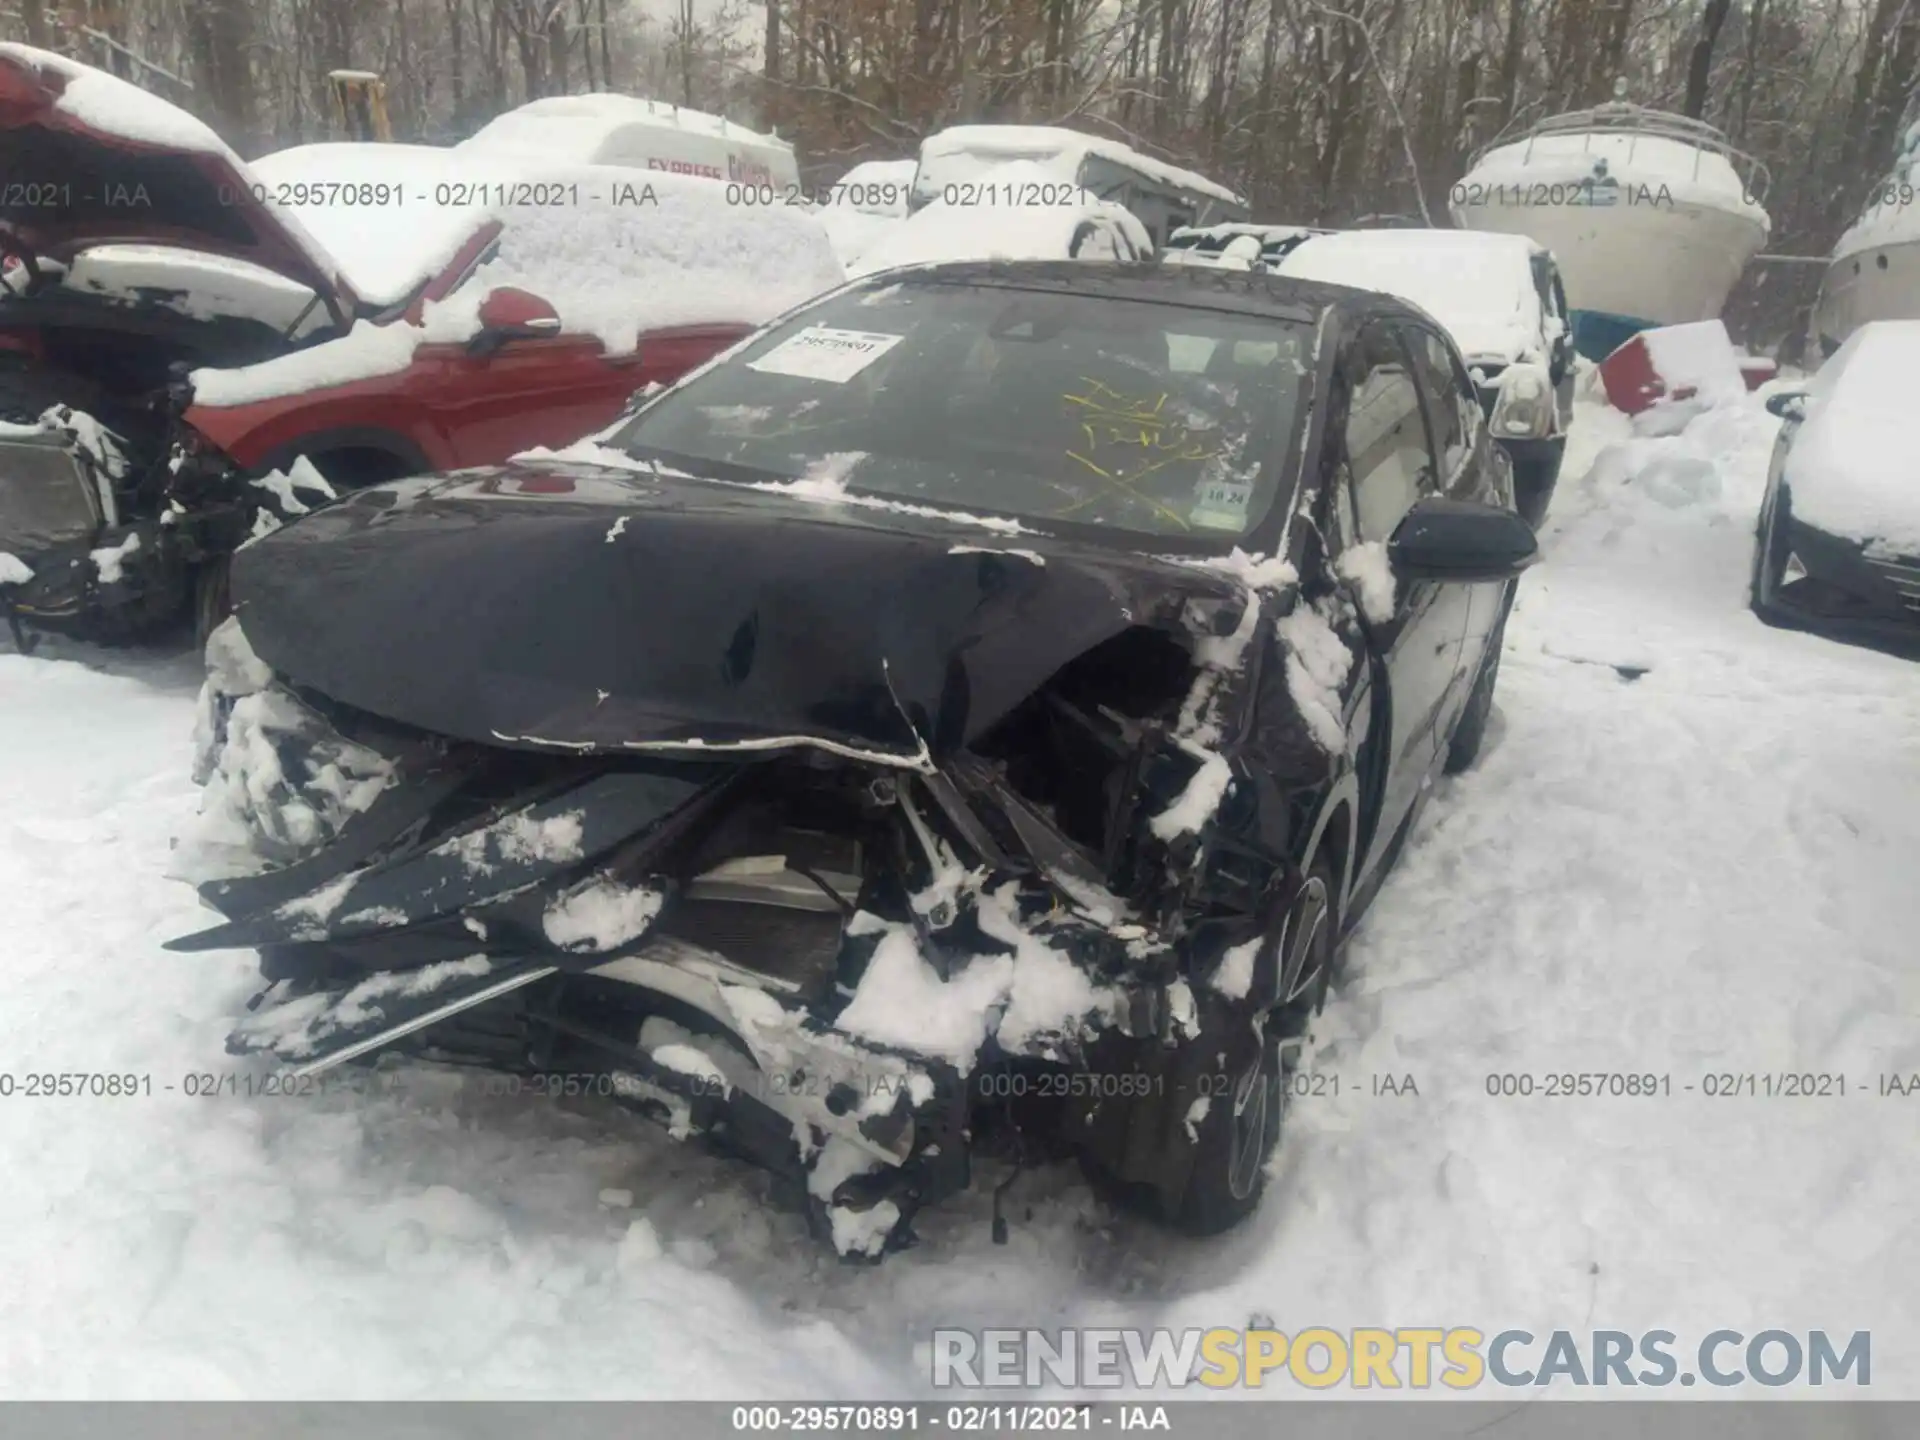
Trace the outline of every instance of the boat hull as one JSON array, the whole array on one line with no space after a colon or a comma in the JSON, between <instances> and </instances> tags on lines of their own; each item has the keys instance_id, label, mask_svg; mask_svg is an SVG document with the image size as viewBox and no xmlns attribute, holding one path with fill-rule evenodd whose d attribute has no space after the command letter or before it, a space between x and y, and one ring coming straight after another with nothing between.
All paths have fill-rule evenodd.
<instances>
[{"instance_id":1,"label":"boat hull","mask_svg":"<svg viewBox=\"0 0 1920 1440\"><path fill-rule=\"evenodd\" d=\"M1576 349L1598 361L1640 329L1717 318L1746 265L1765 243L1768 228L1753 216L1687 200L1632 198L1639 192L1627 185L1611 204L1531 206L1494 202L1454 206L1455 222L1465 228L1525 235L1553 251L1573 314Z\"/></svg>"},{"instance_id":2,"label":"boat hull","mask_svg":"<svg viewBox=\"0 0 1920 1440\"><path fill-rule=\"evenodd\" d=\"M1920 320L1920 236L1855 250L1836 258L1826 271L1814 310L1810 358L1830 356L1859 326L1878 320Z\"/></svg>"}]
</instances>

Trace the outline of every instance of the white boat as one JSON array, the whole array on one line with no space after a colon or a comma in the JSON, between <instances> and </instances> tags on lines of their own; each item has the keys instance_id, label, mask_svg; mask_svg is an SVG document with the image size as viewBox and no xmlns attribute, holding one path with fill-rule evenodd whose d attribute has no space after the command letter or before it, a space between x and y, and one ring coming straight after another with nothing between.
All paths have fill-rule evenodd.
<instances>
[{"instance_id":1,"label":"white boat","mask_svg":"<svg viewBox=\"0 0 1920 1440\"><path fill-rule=\"evenodd\" d=\"M1771 224L1762 204L1768 179L1764 165L1734 150L1720 131L1700 121L1616 100L1592 109L1551 117L1517 139L1497 140L1479 152L1449 197L1453 219L1464 228L1524 235L1552 250L1564 278L1579 351L1597 361L1641 329L1717 318L1745 266L1764 246Z\"/></svg>"},{"instance_id":2,"label":"white boat","mask_svg":"<svg viewBox=\"0 0 1920 1440\"><path fill-rule=\"evenodd\" d=\"M1834 353L1860 326L1876 320L1920 320L1920 124L1915 124L1903 136L1902 152L1891 173L1875 188L1859 217L1836 243L1813 312L1810 358L1824 358Z\"/></svg>"}]
</instances>

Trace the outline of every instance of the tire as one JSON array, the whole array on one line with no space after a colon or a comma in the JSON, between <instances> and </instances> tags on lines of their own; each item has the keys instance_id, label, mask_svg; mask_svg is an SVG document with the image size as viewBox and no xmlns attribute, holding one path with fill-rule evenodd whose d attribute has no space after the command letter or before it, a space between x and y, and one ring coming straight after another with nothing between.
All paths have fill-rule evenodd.
<instances>
[{"instance_id":1,"label":"tire","mask_svg":"<svg viewBox=\"0 0 1920 1440\"><path fill-rule=\"evenodd\" d=\"M1471 768L1478 759L1491 716L1504 638L1504 617L1490 638L1487 656L1449 743L1443 773L1456 776Z\"/></svg>"},{"instance_id":2,"label":"tire","mask_svg":"<svg viewBox=\"0 0 1920 1440\"><path fill-rule=\"evenodd\" d=\"M1192 1170L1175 1209L1159 1217L1177 1231L1199 1237L1220 1234L1243 1221L1256 1210L1264 1194L1267 1167L1277 1148L1300 1050L1327 995L1339 940L1336 888L1330 863L1317 859L1282 933L1280 1001L1263 1013L1251 1013L1245 1006L1227 1007L1232 1034L1224 1070L1233 1082L1230 1093L1209 1097L1206 1113L1196 1124ZM1218 1036L1204 1036L1190 1043L1219 1047Z\"/></svg>"}]
</instances>

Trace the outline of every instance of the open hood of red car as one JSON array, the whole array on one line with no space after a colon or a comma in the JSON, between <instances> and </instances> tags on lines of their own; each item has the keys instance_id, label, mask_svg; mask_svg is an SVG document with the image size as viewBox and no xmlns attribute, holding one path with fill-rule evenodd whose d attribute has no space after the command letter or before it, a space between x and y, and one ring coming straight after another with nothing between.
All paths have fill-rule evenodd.
<instances>
[{"instance_id":1,"label":"open hood of red car","mask_svg":"<svg viewBox=\"0 0 1920 1440\"><path fill-rule=\"evenodd\" d=\"M338 322L351 317L357 302L332 261L291 216L269 204L242 161L204 124L158 97L94 68L23 45L0 45L0 242L30 256L65 261L84 248L107 243L141 243L174 246L251 262L313 289Z\"/></svg>"}]
</instances>

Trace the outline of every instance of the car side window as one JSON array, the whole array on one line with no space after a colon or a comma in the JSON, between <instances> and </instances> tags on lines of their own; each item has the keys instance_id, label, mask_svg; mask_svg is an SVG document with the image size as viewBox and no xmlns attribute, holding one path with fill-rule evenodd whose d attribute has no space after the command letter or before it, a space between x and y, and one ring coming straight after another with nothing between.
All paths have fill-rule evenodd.
<instances>
[{"instance_id":1,"label":"car side window","mask_svg":"<svg viewBox=\"0 0 1920 1440\"><path fill-rule=\"evenodd\" d=\"M1377 321L1362 330L1349 357L1350 401L1345 426L1346 455L1352 486L1359 541L1387 541L1405 514L1419 499L1437 492L1435 467L1422 414L1420 392L1413 377L1410 357L1394 327Z\"/></svg>"},{"instance_id":2,"label":"car side window","mask_svg":"<svg viewBox=\"0 0 1920 1440\"><path fill-rule=\"evenodd\" d=\"M1425 327L1408 326L1407 336L1420 370L1422 383L1433 403L1434 438L1440 455L1440 487L1445 494L1472 487L1471 462L1484 420L1478 396L1471 378L1442 337Z\"/></svg>"}]
</instances>

